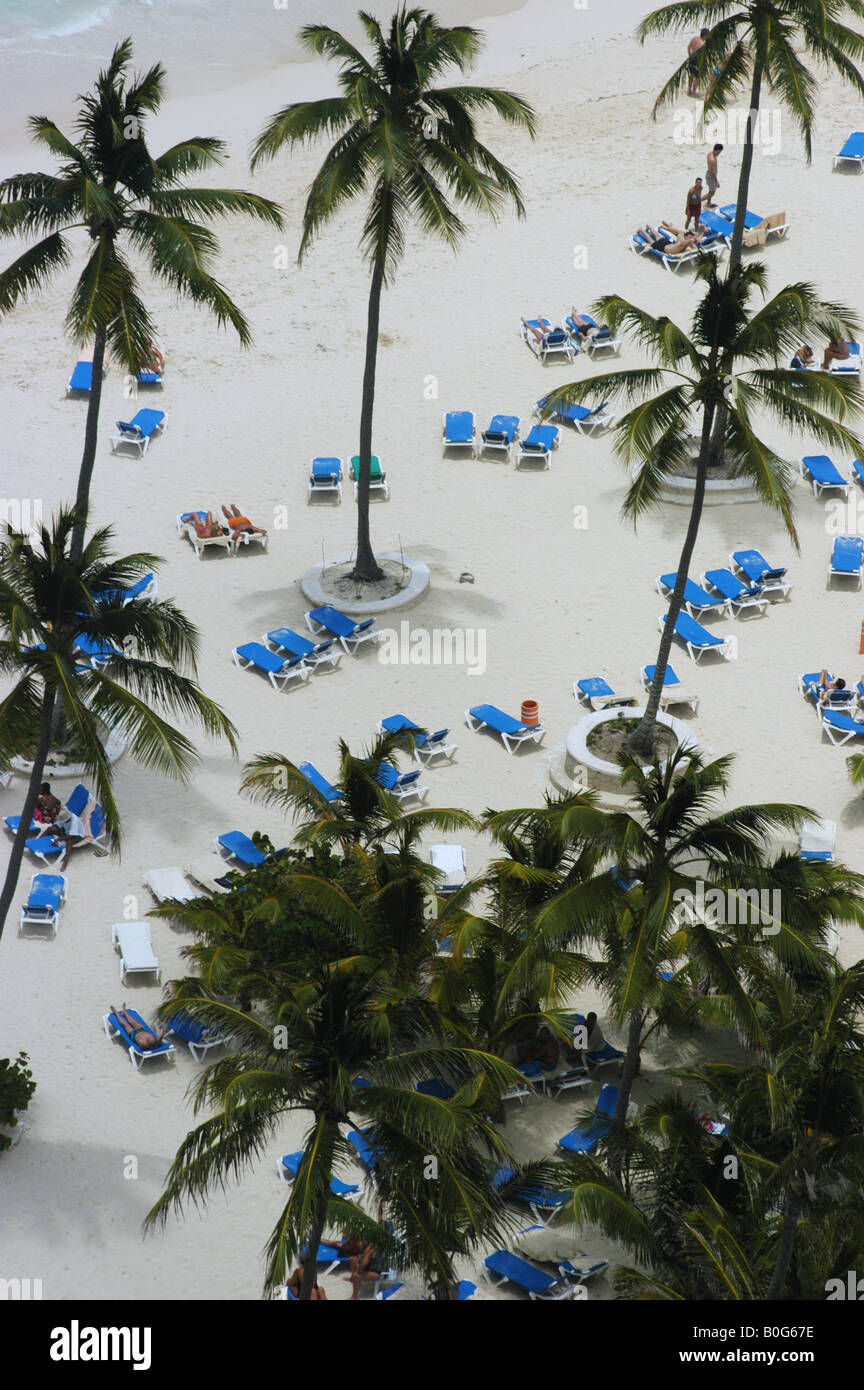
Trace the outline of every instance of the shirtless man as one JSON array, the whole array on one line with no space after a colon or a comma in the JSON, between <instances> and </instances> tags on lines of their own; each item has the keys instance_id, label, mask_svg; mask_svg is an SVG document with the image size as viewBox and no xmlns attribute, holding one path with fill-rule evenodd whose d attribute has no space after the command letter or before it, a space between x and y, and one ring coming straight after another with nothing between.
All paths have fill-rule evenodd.
<instances>
[{"instance_id":1,"label":"shirtless man","mask_svg":"<svg viewBox=\"0 0 864 1390\"><path fill-rule=\"evenodd\" d=\"M652 250L659 250L665 255L676 255L696 247L698 243L695 232L686 232L675 241L669 236L662 236L652 227L637 228L637 235L641 234L647 239Z\"/></svg>"},{"instance_id":2,"label":"shirtless man","mask_svg":"<svg viewBox=\"0 0 864 1390\"><path fill-rule=\"evenodd\" d=\"M229 506L223 505L222 511L235 537L240 532L266 536L267 532L264 528L254 525L249 518L241 513L236 503Z\"/></svg>"},{"instance_id":3,"label":"shirtless man","mask_svg":"<svg viewBox=\"0 0 864 1390\"><path fill-rule=\"evenodd\" d=\"M688 95L698 99L700 95L698 88L698 67L696 57L698 52L704 44L710 32L708 28L702 28L699 35L692 38L688 45L688 67L690 74L690 80L688 90Z\"/></svg>"},{"instance_id":4,"label":"shirtless man","mask_svg":"<svg viewBox=\"0 0 864 1390\"><path fill-rule=\"evenodd\" d=\"M707 170L706 175L707 197L704 206L709 209L714 206L712 199L719 186L718 171L718 157L725 147L720 143L714 145L712 150L707 157Z\"/></svg>"}]
</instances>

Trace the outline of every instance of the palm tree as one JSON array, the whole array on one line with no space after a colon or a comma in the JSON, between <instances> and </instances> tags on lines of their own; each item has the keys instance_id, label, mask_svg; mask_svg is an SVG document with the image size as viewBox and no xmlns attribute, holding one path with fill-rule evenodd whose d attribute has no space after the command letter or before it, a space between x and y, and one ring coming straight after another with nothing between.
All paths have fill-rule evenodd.
<instances>
[{"instance_id":1,"label":"palm tree","mask_svg":"<svg viewBox=\"0 0 864 1390\"><path fill-rule=\"evenodd\" d=\"M299 1298L310 1298L318 1244L327 1225L359 1230L381 1250L422 1271L439 1295L455 1282L452 1257L499 1229L505 1219L504 1200L491 1185L483 1149L500 1162L509 1152L476 1102L492 1077L500 1092L515 1076L511 1068L478 1049L449 1044L423 999L394 988L388 971L378 964L373 950L360 951L351 931L341 931L341 960L309 937L305 948L267 970L268 992L254 1015L223 999L209 997L197 981L178 983L164 1015L182 1010L205 1023L224 1026L239 1042L241 1051L209 1066L194 1087L195 1109L214 1109L181 1143L161 1196L146 1219L149 1228L190 1199L197 1202L260 1156L285 1114L302 1113L310 1117L297 1177L268 1243L265 1292L285 1282L291 1264L302 1255L304 1271ZM331 1178L354 1155L341 1126L360 1128L376 1157L374 1184L382 1220L377 1226L330 1190ZM433 1073L452 1077L456 1093L448 1100L418 1092L413 1083ZM435 1195L417 1193L423 1177Z\"/></svg>"},{"instance_id":2,"label":"palm tree","mask_svg":"<svg viewBox=\"0 0 864 1390\"><path fill-rule=\"evenodd\" d=\"M18 174L0 182L0 237L40 238L0 274L0 314L8 314L30 291L41 288L72 261L69 233L86 231L89 249L66 316L66 327L81 349L92 343L93 365L82 459L75 503L80 518L74 535L72 557L80 556L95 456L105 350L127 371L136 375L144 367L156 326L141 296L128 252L144 257L152 274L173 292L210 311L220 326L232 325L244 347L252 340L246 318L211 272L219 244L207 223L224 216L245 215L281 227L281 214L275 204L249 192L184 185L184 179L223 161L225 145L213 137L193 137L154 157L146 147L146 120L161 108L165 73L159 63L140 76L129 76L133 45L129 38L116 46L107 68L98 75L93 91L81 97L74 137L66 136L46 115L29 118L30 134L60 161L59 173Z\"/></svg>"},{"instance_id":3,"label":"palm tree","mask_svg":"<svg viewBox=\"0 0 864 1390\"><path fill-rule=\"evenodd\" d=\"M807 163L811 158L816 96L824 79L805 65L808 57L864 95L864 79L854 64L864 58L864 35L842 22L847 19L864 21L864 0L677 0L650 13L639 25L636 33L643 43L651 36L687 32L703 26L709 29L708 37L696 56L699 73L705 79L718 68L718 75L709 81L704 107L706 114L725 109L749 88L749 106L739 179L735 220L730 252L730 269L740 263L754 147L755 126L763 94L767 90L790 114L803 139ZM685 92L690 79L689 58L670 77L654 104L654 116Z\"/></svg>"},{"instance_id":4,"label":"palm tree","mask_svg":"<svg viewBox=\"0 0 864 1390\"><path fill-rule=\"evenodd\" d=\"M654 316L616 295L604 297L592 309L615 331L627 329L658 366L611 371L555 392L555 402L623 398L631 407L615 426L615 450L627 465L637 465L623 505L623 515L634 522L661 500L663 483L688 457L687 432L697 421L701 427L693 500L645 712L628 745L634 752L650 756L666 667L701 520L708 466L712 460L712 430L718 410L725 409L724 448L738 475L748 478L764 503L778 512L797 548L790 490L794 472L792 464L778 455L755 431L754 416L758 410L781 424L856 456L863 446L843 422L864 405L864 397L858 385L821 372L803 372L778 368L778 355L792 353L810 328L820 329L831 338L856 326L854 315L842 305L821 301L810 283L790 284L760 306L750 307L755 291L765 296L765 268L754 261L722 277L711 257L698 264L696 274L707 286L688 333L665 316Z\"/></svg>"},{"instance_id":5,"label":"palm tree","mask_svg":"<svg viewBox=\"0 0 864 1390\"><path fill-rule=\"evenodd\" d=\"M701 1018L735 1024L760 1037L759 1011L740 974L747 960L768 948L779 957L805 963L817 957L828 931L825 917L796 915L794 927L772 918L770 935L755 932L762 911L738 895L774 882L767 847L772 832L796 829L811 813L801 806L780 803L751 805L716 811L727 789L732 759L725 757L706 763L696 750L688 747L647 768L622 758L622 783L630 792L634 810L606 812L594 831L600 848L617 867L600 876L608 905L604 908L596 879L567 887L537 912L534 931L552 943L592 946L600 951L582 956L584 977L604 992L616 1021L628 1031L615 1117L616 1125L623 1125L648 1028L657 1016L674 1023ZM733 931L723 921L732 911L721 914L719 928L700 906L707 885L736 900Z\"/></svg>"},{"instance_id":6,"label":"palm tree","mask_svg":"<svg viewBox=\"0 0 864 1390\"><path fill-rule=\"evenodd\" d=\"M387 33L373 16L361 11L358 18L373 51L370 59L332 27L308 24L300 32L300 41L310 52L338 61L340 96L288 104L271 118L252 148L252 168L288 149L328 136L336 138L310 187L305 207L299 256L301 260L323 227L350 201L367 194L369 198L361 239L362 253L371 271L359 439L357 558L353 574L358 580L373 581L383 577L372 550L369 528L369 483L381 289L391 282L403 253L408 226L413 221L425 237L436 237L454 250L465 230L459 208L496 216L508 200L523 217L525 213L518 185L512 174L477 137L475 115L490 112L534 135L534 113L524 100L508 91L468 85L432 86L449 67L466 73L482 46L482 35L470 26L442 27L432 13L402 5L393 15Z\"/></svg>"},{"instance_id":7,"label":"palm tree","mask_svg":"<svg viewBox=\"0 0 864 1390\"><path fill-rule=\"evenodd\" d=\"M0 545L0 672L14 683L0 703L0 744L6 761L25 752L33 766L0 900L0 934L16 889L24 847L50 747L56 706L75 740L76 758L93 778L110 837L119 842L119 817L111 786L112 774L104 743L106 728L126 738L130 754L141 764L186 781L199 758L193 742L165 719L172 712L197 723L211 737L225 737L234 750L234 727L220 707L208 698L194 680L199 634L172 602L135 599L123 606L123 590L159 557L141 553L118 558L111 555L111 528L95 531L77 557L73 555L74 531L82 522L77 512L63 510L49 527L42 526L37 545L26 535L12 531ZM117 655L98 665L83 666L75 644L79 635L117 650Z\"/></svg>"}]
</instances>

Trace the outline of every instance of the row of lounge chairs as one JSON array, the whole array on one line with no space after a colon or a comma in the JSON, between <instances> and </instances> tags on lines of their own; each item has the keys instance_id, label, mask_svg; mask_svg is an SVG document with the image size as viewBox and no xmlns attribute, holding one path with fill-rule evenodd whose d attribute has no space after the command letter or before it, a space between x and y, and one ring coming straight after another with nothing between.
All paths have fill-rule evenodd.
<instances>
[{"instance_id":1,"label":"row of lounge chairs","mask_svg":"<svg viewBox=\"0 0 864 1390\"><path fill-rule=\"evenodd\" d=\"M776 236L779 240L786 236L788 224L785 211L765 217L745 210L743 244L745 248L764 245L768 236ZM703 209L699 219L701 224L730 246L737 205L733 203L718 209Z\"/></svg>"},{"instance_id":2,"label":"row of lounge chairs","mask_svg":"<svg viewBox=\"0 0 864 1390\"><path fill-rule=\"evenodd\" d=\"M574 697L588 705L594 711L617 706L634 706L645 696L617 693L603 676L578 679L573 686ZM698 714L699 698L686 690L671 664L667 664L660 701L661 709L686 705L690 707L694 715ZM654 664L643 666L640 671L640 680L645 689L650 688L656 668Z\"/></svg>"},{"instance_id":3,"label":"row of lounge chairs","mask_svg":"<svg viewBox=\"0 0 864 1390\"><path fill-rule=\"evenodd\" d=\"M184 1013L178 1013L171 1020L166 1030L166 1036L173 1036L185 1042L194 1060L199 1063L211 1048L226 1046L232 1041L234 1035L226 1034L221 1028L204 1025ZM130 1061L136 1070L140 1070L144 1062L153 1058L164 1058L173 1063L176 1059L174 1045L164 1039L156 1048L142 1049L135 1040L134 1033L114 1011L109 1011L103 1018L103 1028L109 1040L119 1039L127 1049ZM123 1011L133 1019L138 1029L153 1030L134 1008L127 1008Z\"/></svg>"},{"instance_id":4,"label":"row of lounge chairs","mask_svg":"<svg viewBox=\"0 0 864 1390\"><path fill-rule=\"evenodd\" d=\"M308 482L308 499L323 494L333 494L338 505L342 499L343 461L341 457L316 457L311 460ZM385 499L389 499L389 484L379 456L372 455L370 461L370 492L380 492ZM355 500L357 498L359 483L360 461L359 456L351 456L350 467L353 480Z\"/></svg>"},{"instance_id":5,"label":"row of lounge chairs","mask_svg":"<svg viewBox=\"0 0 864 1390\"><path fill-rule=\"evenodd\" d=\"M232 654L235 663L240 669L254 670L266 676L276 690L283 689L290 680L306 681L313 671L324 665L336 666L343 652L355 654L366 641L378 642L383 634L374 629L374 618L358 622L330 605L323 605L304 614L307 627L313 636L325 639L312 642L288 627L280 627L265 634L262 642L252 641L236 647Z\"/></svg>"},{"instance_id":6,"label":"row of lounge chairs","mask_svg":"<svg viewBox=\"0 0 864 1390\"><path fill-rule=\"evenodd\" d=\"M860 680L853 689L847 688L829 691L822 702L823 687L820 683L821 671L802 673L798 679L798 690L804 697L813 701L822 729L832 744L841 746L855 737L864 737L864 685ZM833 681L833 676L828 672L829 679Z\"/></svg>"},{"instance_id":7,"label":"row of lounge chairs","mask_svg":"<svg viewBox=\"0 0 864 1390\"><path fill-rule=\"evenodd\" d=\"M200 536L196 528L195 520L205 523L208 512L202 509L196 509L176 515L177 534L190 542L197 557L201 559L206 548L216 547L225 551L230 555L238 553L240 547L258 543L266 552L268 544L268 534L263 531L247 531L228 527L224 527L218 536Z\"/></svg>"},{"instance_id":8,"label":"row of lounge chairs","mask_svg":"<svg viewBox=\"0 0 864 1390\"><path fill-rule=\"evenodd\" d=\"M92 382L93 362L86 360L78 360L66 388L66 396L70 396L88 394L92 388ZM152 387L161 387L163 383L163 373L152 371L142 371L136 374L135 379L139 386Z\"/></svg>"},{"instance_id":9,"label":"row of lounge chairs","mask_svg":"<svg viewBox=\"0 0 864 1390\"><path fill-rule=\"evenodd\" d=\"M606 326L600 325L588 314L580 315L596 331L586 339L580 332L580 326L571 315L564 316L562 324L554 327L551 320L545 317L520 322L519 330L521 338L544 365L549 356L562 356L571 362L580 351L587 351L592 359L601 352L610 352L617 356L620 350L620 342Z\"/></svg>"},{"instance_id":10,"label":"row of lounge chairs","mask_svg":"<svg viewBox=\"0 0 864 1390\"><path fill-rule=\"evenodd\" d=\"M103 850L107 837L107 828L103 809L83 784L77 784L64 805L70 813L88 823L89 836L85 842ZM33 819L27 832L35 837L25 841L25 849L35 858L50 866L51 862L64 855L66 840L57 840L51 824ZM20 814L4 817L4 825L13 836L17 834L21 819ZM52 924L56 931L56 917Z\"/></svg>"}]
</instances>

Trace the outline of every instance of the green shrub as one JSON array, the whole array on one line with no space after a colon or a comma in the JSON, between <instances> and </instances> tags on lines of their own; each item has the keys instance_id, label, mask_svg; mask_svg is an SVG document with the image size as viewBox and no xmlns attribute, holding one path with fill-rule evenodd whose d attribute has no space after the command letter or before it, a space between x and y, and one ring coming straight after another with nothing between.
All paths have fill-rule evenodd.
<instances>
[{"instance_id":1,"label":"green shrub","mask_svg":"<svg viewBox=\"0 0 864 1390\"><path fill-rule=\"evenodd\" d=\"M26 1109L36 1088L36 1084L27 1065L28 1055L22 1051L15 1060L8 1059L0 1059L0 1126L13 1126L17 1123L18 1112ZM11 1147L12 1141L8 1135L0 1134L0 1152Z\"/></svg>"}]
</instances>

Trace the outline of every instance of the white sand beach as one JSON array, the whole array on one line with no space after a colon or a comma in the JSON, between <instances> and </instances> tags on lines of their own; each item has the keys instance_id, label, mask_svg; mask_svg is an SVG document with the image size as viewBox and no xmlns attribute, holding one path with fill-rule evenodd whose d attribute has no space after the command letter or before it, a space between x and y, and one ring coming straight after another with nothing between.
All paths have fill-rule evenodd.
<instances>
[{"instance_id":1,"label":"white sand beach","mask_svg":"<svg viewBox=\"0 0 864 1390\"><path fill-rule=\"evenodd\" d=\"M577 716L572 681L603 674L616 689L636 690L641 665L655 661L662 602L653 578L676 568L688 508L667 504L632 528L619 517L628 478L608 435L585 439L565 429L549 471L521 470L493 460L441 456L441 412L472 409L480 429L496 411L528 418L537 399L556 385L603 371L603 360L539 363L518 336L520 315L559 317L613 291L687 326L698 294L688 271L674 276L630 253L627 237L639 222L682 219L686 189L705 168L706 146L676 144L673 113L653 123L650 104L680 56L676 42L637 43L631 36L646 0L591 0L585 9L540 0L497 14L476 0L433 5L442 20L477 22L489 39L475 79L517 89L543 117L537 140L491 125L488 140L522 182L528 217L474 225L457 257L412 234L401 270L383 300L374 439L392 490L371 508L375 549L401 549L430 566L431 587L420 603L378 624L483 633L486 668L380 663L372 646L285 693L231 664L231 648L280 625L302 628L301 574L323 557L347 556L354 544L355 511L350 483L340 506L306 505L309 459L356 452L368 280L356 249L361 215L354 207L296 264L304 192L322 156L320 147L248 174L247 149L267 117L287 101L331 91L333 75L292 48L297 27L311 18L346 27L353 7L342 0L296 1L254 16L263 53L255 67L246 40L232 65L232 26L242 6L211 8L202 71L192 73L185 29L172 30L170 7L115 7L107 22L42 55L23 83L14 47L0 48L0 78L11 81L0 146L2 176L44 163L23 130L27 114L43 110L61 122L117 38L132 32L139 66L160 57L168 71L169 100L148 135L153 149L199 132L223 136L231 151L224 182L276 198L287 210L285 233L239 223L222 226L219 276L249 317L255 342L248 352L144 276L142 281L166 346L165 431L140 462L109 453L114 422L134 410L115 366L106 377L90 521L115 527L117 550L159 553L159 594L173 597L201 631L200 685L226 709L239 730L239 760L206 745L193 783L184 790L122 759L114 784L123 819L122 857L72 856L69 899L54 941L16 936L17 906L0 945L0 1057L26 1050L38 1085L19 1145L0 1157L4 1236L1 1276L42 1279L45 1299L136 1299L141 1269L158 1270L158 1298L259 1298L263 1248L283 1199L274 1168L279 1155L301 1146L302 1123L286 1124L268 1159L223 1196L143 1242L140 1227L192 1118L185 1091L198 1069L180 1046L175 1068L153 1064L140 1075L101 1031L102 1014L124 998L148 1017L162 996L151 982L121 985L110 925L150 911L145 871L213 856L213 836L237 828L288 843L292 828L239 795L243 761L276 750L333 776L338 737L360 749L382 717L399 711L433 729L448 724L459 746L453 765L424 771L430 805L482 810L537 805L551 788L549 767ZM751 544L790 573L792 596L755 620L709 619L712 631L737 636L737 659L696 664L676 645L672 664L701 701L692 733L713 753L735 752L732 801L799 801L838 823L837 856L864 872L864 798L848 781L846 748L831 747L795 686L799 673L824 667L857 681L863 600L853 584L825 586L833 534L863 532L860 490L844 521L802 481L796 488L797 555L777 518L755 502L707 506L692 574L727 563L728 552ZM864 271L853 244L864 180L832 173L831 157L863 116L837 82L825 79L811 166L788 122L777 152L756 151L751 207L788 213L790 233L763 251L771 288L812 279L823 296L864 312ZM2 496L38 500L46 517L74 493L87 404L63 396L77 353L62 331L71 272L4 321ZM232 502L270 530L269 550L196 556L174 527L177 512ZM548 1154L582 1102L570 1095L514 1107L505 1131L519 1158ZM498 739L465 728L463 710L484 700L516 714L525 698L538 700L546 739L509 757ZM634 1097L647 1099L691 1045L667 1040L650 1049ZM180 973L183 934L157 919L151 929L164 981ZM721 203L735 200L739 151L730 135L721 162ZM767 429L767 439L789 459L812 452L811 441ZM0 816L19 811L25 784L20 776L0 796ZM857 930L842 931L838 959L847 965L863 954ZM489 844L467 838L469 872L481 872ZM615 1253L602 1235L586 1231L584 1248L599 1256ZM349 1286L333 1275L327 1296L347 1297ZM621 364L640 360L632 343L623 346ZM24 862L19 899L34 869ZM612 1296L607 1279L590 1296Z\"/></svg>"}]
</instances>

